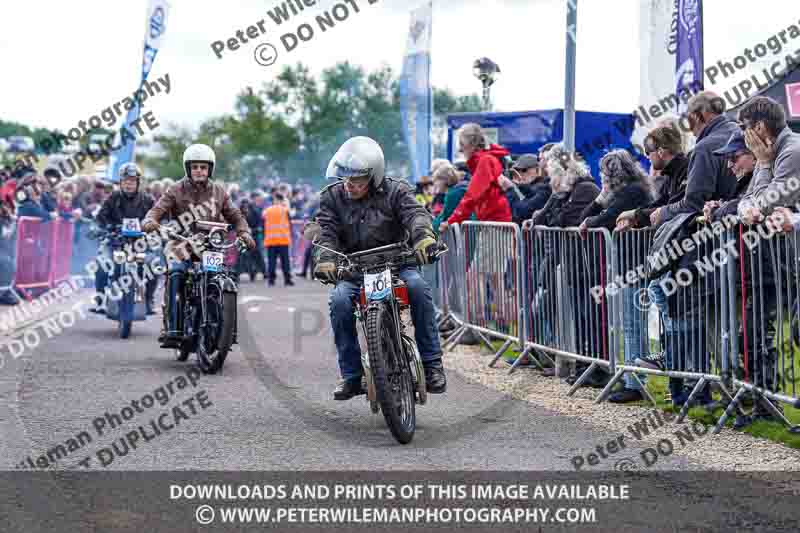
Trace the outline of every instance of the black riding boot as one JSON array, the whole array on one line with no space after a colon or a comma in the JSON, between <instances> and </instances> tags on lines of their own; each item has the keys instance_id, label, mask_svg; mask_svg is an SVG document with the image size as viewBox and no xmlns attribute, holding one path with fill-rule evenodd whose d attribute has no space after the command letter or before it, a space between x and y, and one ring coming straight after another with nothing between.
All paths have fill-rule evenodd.
<instances>
[{"instance_id":1,"label":"black riding boot","mask_svg":"<svg viewBox=\"0 0 800 533\"><path fill-rule=\"evenodd\" d=\"M158 277L147 281L146 283L145 292L146 314L149 315L155 315L155 304L154 299L158 284Z\"/></svg>"},{"instance_id":2,"label":"black riding boot","mask_svg":"<svg viewBox=\"0 0 800 533\"><path fill-rule=\"evenodd\" d=\"M165 294L165 302L164 317L166 325L166 330L159 339L162 348L179 348L183 339L183 306L182 297L183 293L184 273L182 272L169 273Z\"/></svg>"}]
</instances>

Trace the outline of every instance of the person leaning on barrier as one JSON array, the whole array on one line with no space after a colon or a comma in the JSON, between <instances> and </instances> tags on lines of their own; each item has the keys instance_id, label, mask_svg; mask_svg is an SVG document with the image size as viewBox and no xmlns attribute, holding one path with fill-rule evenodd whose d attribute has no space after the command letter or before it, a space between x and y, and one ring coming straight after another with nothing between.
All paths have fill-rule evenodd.
<instances>
[{"instance_id":1,"label":"person leaning on barrier","mask_svg":"<svg viewBox=\"0 0 800 533\"><path fill-rule=\"evenodd\" d=\"M55 214L47 210L42 204L42 194L36 176L32 174L28 174L19 184L16 189L15 195L17 203L17 217L32 217L47 221L51 220Z\"/></svg>"},{"instance_id":2,"label":"person leaning on barrier","mask_svg":"<svg viewBox=\"0 0 800 533\"><path fill-rule=\"evenodd\" d=\"M714 155L714 151L722 148L730 137L738 128L736 122L724 115L725 101L712 91L703 91L690 98L687 105L687 116L690 128L697 139L697 143L689 155L686 190L683 198L678 201L656 209L650 216L652 226L659 226L682 214L694 214L701 211L708 200L731 199L735 190L736 181L734 176L726 166L723 159Z\"/></svg>"},{"instance_id":3,"label":"person leaning on barrier","mask_svg":"<svg viewBox=\"0 0 800 533\"><path fill-rule=\"evenodd\" d=\"M526 220L530 219L534 212L544 207L552 192L550 187L549 178L543 177L538 157L532 154L526 154L519 157L510 170L513 181L505 176L499 176L498 183L505 192L512 210L512 221L520 225Z\"/></svg>"},{"instance_id":4,"label":"person leaning on barrier","mask_svg":"<svg viewBox=\"0 0 800 533\"><path fill-rule=\"evenodd\" d=\"M192 215L190 219L193 223L198 222L194 211L203 211L203 220L211 222L222 222L234 225L237 235L251 251L256 246L245 218L232 202L223 185L211 182L214 176L215 160L215 153L209 146L201 144L193 144L186 149L183 155L184 178L166 190L161 198L147 214L142 225L142 230L147 233L157 231L161 220L166 217L180 221L182 215L188 213ZM162 348L179 348L183 341L183 312L179 295L183 293L184 275L190 264L191 252L184 243L169 242L165 249L168 260L168 274L165 292L163 329L159 339Z\"/></svg>"},{"instance_id":5,"label":"person leaning on barrier","mask_svg":"<svg viewBox=\"0 0 800 533\"><path fill-rule=\"evenodd\" d=\"M551 194L543 207L532 215L531 222L525 226L536 225L544 225L552 227L577 227L582 221L581 215L586 207L592 203L600 192L594 181L585 162L575 159L562 143L553 146L547 153L545 164L550 180Z\"/></svg>"},{"instance_id":6,"label":"person leaning on barrier","mask_svg":"<svg viewBox=\"0 0 800 533\"><path fill-rule=\"evenodd\" d=\"M738 205L738 213L744 223L749 224L760 222L778 206L794 206L800 199L800 134L794 133L787 125L783 106L768 97L760 96L753 98L744 104L739 112L738 118L743 131L746 144L757 160L752 187Z\"/></svg>"},{"instance_id":7,"label":"person leaning on barrier","mask_svg":"<svg viewBox=\"0 0 800 533\"><path fill-rule=\"evenodd\" d=\"M682 242L698 229L695 220L709 200L728 201L736 190L736 179L723 158L713 153L725 146L730 138L738 129L736 122L723 115L725 103L715 92L702 91L688 101L687 119L697 142L689 157L685 195L679 200L658 208L650 214L651 225L657 227L649 253L650 257L664 256L666 248L671 242ZM678 258L666 261L659 268L651 268L648 273L649 284L648 289L649 299L659 310L664 325L663 352L637 358L637 364L646 368L665 369L698 373L708 371L706 296L699 294L700 288L696 281L691 287L693 297L689 297L688 286L667 295L663 286L680 268L696 268L694 264L700 252L697 247ZM674 406L683 406L693 387L693 381L670 377L669 388ZM710 390L707 384L694 399L695 404L707 405L712 401Z\"/></svg>"},{"instance_id":8,"label":"person leaning on barrier","mask_svg":"<svg viewBox=\"0 0 800 533\"><path fill-rule=\"evenodd\" d=\"M620 231L631 228L638 228L650 226L650 215L657 209L666 205L676 203L685 195L687 175L689 160L682 151L680 133L675 129L668 126L661 126L653 130L645 137L644 144L645 153L651 164L651 168L660 173L661 177L661 185L656 195L656 199L647 206L626 211L618 216L616 230Z\"/></svg>"},{"instance_id":9,"label":"person leaning on barrier","mask_svg":"<svg viewBox=\"0 0 800 533\"><path fill-rule=\"evenodd\" d=\"M576 227L583 221L581 217L585 209L593 202L600 192L594 181L585 162L577 159L565 147L562 142L553 146L547 151L544 163L550 178L551 194L543 208L535 212L531 220L525 222L522 227L529 230L532 226L541 225L556 228ZM562 254L557 245L557 238L551 234L545 234L543 245L543 259L540 265L531 265L532 270L536 273L536 286L540 288L542 293L554 298L556 287L556 270L561 262ZM585 309L589 304L589 288L597 283L589 284L588 279L596 274L594 267L585 268L581 257L576 257L573 250L564 250L567 262L561 267L580 274L570 278L577 281L572 288L574 309ZM590 329L595 333L598 326L590 321L590 317L582 315L573 322L580 353L598 357L599 345L599 336L595 335L586 343L586 334ZM608 376L603 370L599 369L583 383L589 386L602 386L607 382ZM588 366L579 361L576 365L576 372L579 376ZM542 306L554 309L555 304Z\"/></svg>"},{"instance_id":10,"label":"person leaning on barrier","mask_svg":"<svg viewBox=\"0 0 800 533\"><path fill-rule=\"evenodd\" d=\"M584 219L580 226L582 233L591 228L605 228L612 232L618 217L625 210L652 203L654 186L652 177L645 172L628 151L619 149L610 152L601 159L599 165L601 174L602 188L600 194L583 212ZM637 287L627 287L623 289L624 343L625 363L631 366L638 357L649 354L649 350L646 324L642 324L642 317L636 310L636 299L638 292ZM639 382L630 374L625 374L624 389L609 396L609 401L616 403L625 403L642 400L644 396ZM619 250L620 264L632 269L635 265L624 265L625 253ZM644 376L640 376L643 384L645 383Z\"/></svg>"},{"instance_id":11,"label":"person leaning on barrier","mask_svg":"<svg viewBox=\"0 0 800 533\"><path fill-rule=\"evenodd\" d=\"M347 400L365 392L362 383L361 353L356 328L353 297L357 295L360 285L350 280L337 279L336 255L325 248L348 254L402 241L409 235L419 264L430 263L437 244L431 225L431 215L415 199L414 190L407 182L385 176L385 162L383 152L378 143L368 137L354 137L345 142L332 159L326 173L326 178L338 180L322 191L319 211L316 218L319 228L318 248L314 277L337 284L329 296L330 316L342 379L334 390L334 400ZM443 393L447 388L431 290L417 268L405 268L398 274L407 285L416 340L425 371L426 389L431 393Z\"/></svg>"},{"instance_id":12,"label":"person leaning on barrier","mask_svg":"<svg viewBox=\"0 0 800 533\"><path fill-rule=\"evenodd\" d=\"M749 189L751 184L756 162L754 154L747 148L744 137L740 130L733 134L724 147L714 152L717 156L726 158L728 167L733 172L737 179L736 188L733 199L726 202L722 202L718 200L713 200L706 203L703 210L704 217L709 221L716 221L730 215L736 216L739 202Z\"/></svg>"}]
</instances>

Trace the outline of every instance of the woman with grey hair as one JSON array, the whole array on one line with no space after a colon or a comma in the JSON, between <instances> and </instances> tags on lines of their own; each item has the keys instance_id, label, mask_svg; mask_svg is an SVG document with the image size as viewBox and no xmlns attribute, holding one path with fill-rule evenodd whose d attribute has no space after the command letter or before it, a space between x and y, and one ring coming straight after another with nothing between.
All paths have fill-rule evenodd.
<instances>
[{"instance_id":1,"label":"woman with grey hair","mask_svg":"<svg viewBox=\"0 0 800 533\"><path fill-rule=\"evenodd\" d=\"M653 183L652 179L633 158L627 150L617 149L608 153L601 159L599 164L601 175L602 190L592 203L585 208L581 216L583 220L580 226L582 232L589 228L605 227L610 231L614 229L617 217L624 211L641 207L648 205L653 199Z\"/></svg>"},{"instance_id":2,"label":"woman with grey hair","mask_svg":"<svg viewBox=\"0 0 800 533\"><path fill-rule=\"evenodd\" d=\"M582 355L596 356L599 352L599 336L596 325L591 323L589 293L588 281L595 273L586 271L584 255L578 256L574 247L566 245L563 249L559 246L568 236L545 231L541 236L543 241L541 263L532 266L541 298L539 305L541 309L556 309L555 296L558 284L557 273L560 264L562 272L579 273L570 277L568 289L572 295L569 304L574 312L574 320L560 320L543 312L541 326L549 337L556 328L575 329L573 334L581 344ZM552 146L544 157L544 166L550 179L552 193L542 209L536 212L522 227L528 229L532 226L541 225L557 228L576 227L583 221L582 213L600 192L585 162L577 158L561 142ZM594 386L602 386L606 377L598 372L583 383ZM575 371L580 375L586 367L579 363ZM553 376L553 370L544 375Z\"/></svg>"},{"instance_id":3,"label":"woman with grey hair","mask_svg":"<svg viewBox=\"0 0 800 533\"><path fill-rule=\"evenodd\" d=\"M585 162L576 158L562 143L558 143L549 150L545 157L545 167L550 178L550 183L552 194L546 204L541 210L534 213L530 225L544 225L552 227L575 227L584 219L582 213L598 194L599 190L596 185Z\"/></svg>"},{"instance_id":4,"label":"woman with grey hair","mask_svg":"<svg viewBox=\"0 0 800 533\"><path fill-rule=\"evenodd\" d=\"M653 178L645 172L628 151L619 149L607 153L600 161L602 188L600 195L583 211L584 220L579 228L584 232L589 228L605 228L611 231L614 227L618 216L625 211L649 205L653 200L654 193ZM623 288L624 350L626 364L633 366L637 358L649 355L649 349L647 331L644 325L648 315L641 311L641 304L636 300L644 288L635 285ZM615 403L627 403L644 399L642 388L646 382L644 374L638 381L632 373L626 373L624 377L624 389L611 395L609 401ZM625 264L621 253L620 264ZM628 255L633 253L627 246ZM632 269L636 265L627 265Z\"/></svg>"}]
</instances>

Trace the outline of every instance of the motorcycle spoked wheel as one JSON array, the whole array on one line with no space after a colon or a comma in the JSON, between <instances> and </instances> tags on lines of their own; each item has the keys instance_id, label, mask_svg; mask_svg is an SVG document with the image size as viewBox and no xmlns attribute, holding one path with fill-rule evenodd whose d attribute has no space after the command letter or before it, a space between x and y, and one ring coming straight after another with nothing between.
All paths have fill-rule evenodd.
<instances>
[{"instance_id":1,"label":"motorcycle spoked wheel","mask_svg":"<svg viewBox=\"0 0 800 533\"><path fill-rule=\"evenodd\" d=\"M414 382L416 386L417 400L420 405L424 405L427 400L427 393L424 369L421 361L418 356L418 351L415 340L405 334L402 336L406 357L414 374Z\"/></svg>"},{"instance_id":2,"label":"motorcycle spoked wheel","mask_svg":"<svg viewBox=\"0 0 800 533\"><path fill-rule=\"evenodd\" d=\"M236 295L232 293L220 293L217 288L212 288L208 291L206 306L208 319L206 325L201 325L198 329L197 349L198 363L202 372L208 374L213 374L221 370L232 344L235 323Z\"/></svg>"},{"instance_id":3,"label":"motorcycle spoked wheel","mask_svg":"<svg viewBox=\"0 0 800 533\"><path fill-rule=\"evenodd\" d=\"M402 444L409 444L413 438L416 426L415 407L415 392L412 371L404 354L399 340L395 338L395 330L389 305L381 304L368 309L366 314L368 353L378 400L387 425L395 439Z\"/></svg>"}]
</instances>

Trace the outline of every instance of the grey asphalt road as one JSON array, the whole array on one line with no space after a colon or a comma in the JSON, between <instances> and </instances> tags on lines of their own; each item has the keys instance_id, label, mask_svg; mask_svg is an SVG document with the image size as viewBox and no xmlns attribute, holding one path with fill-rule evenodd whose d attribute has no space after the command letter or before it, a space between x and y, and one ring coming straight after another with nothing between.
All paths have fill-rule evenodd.
<instances>
[{"instance_id":1,"label":"grey asphalt road","mask_svg":"<svg viewBox=\"0 0 800 533\"><path fill-rule=\"evenodd\" d=\"M172 352L157 347L160 316L135 324L130 340L116 339L115 323L100 316L90 316L16 360L9 360L0 373L0 459L7 470L33 462L61 444L66 451L57 460L57 467L132 470L570 470L572 456L585 455L616 436L465 381L460 375L450 371L448 392L417 408L417 432L412 443L402 447L392 438L381 415L373 415L362 397L345 402L334 402L331 395L339 374L328 321L326 288L300 279L296 288L267 288L261 283L242 282L239 312L239 345L234 347L221 374L198 378L194 387L185 377L193 362L175 362ZM596 468L611 470L622 457L638 458L641 448L630 442L627 449L601 462ZM691 469L684 459L663 457L653 468L677 470ZM135 447L126 446L125 435L138 431ZM152 394L163 385L165 405ZM138 403L138 413L131 404L150 397L154 404ZM116 416L121 417L116 429L110 427Z\"/></svg>"}]
</instances>

